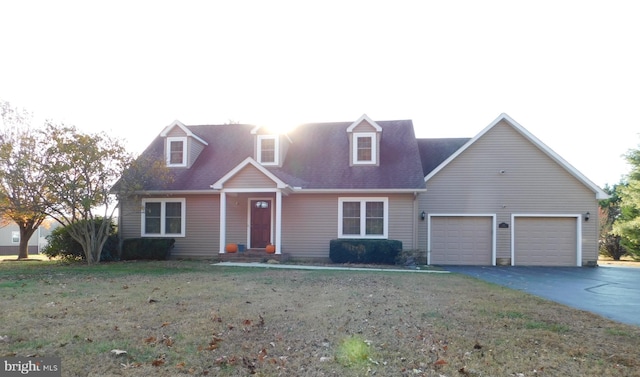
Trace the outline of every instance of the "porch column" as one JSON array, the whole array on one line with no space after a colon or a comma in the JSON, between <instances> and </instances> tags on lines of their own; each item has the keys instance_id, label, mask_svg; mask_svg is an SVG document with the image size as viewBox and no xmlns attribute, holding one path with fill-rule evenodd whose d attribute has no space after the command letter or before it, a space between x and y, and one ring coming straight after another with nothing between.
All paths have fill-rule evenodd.
<instances>
[{"instance_id":1,"label":"porch column","mask_svg":"<svg viewBox=\"0 0 640 377\"><path fill-rule=\"evenodd\" d=\"M220 194L220 212L219 216L220 226L220 236L219 253L221 254L225 253L226 237L226 194L223 190Z\"/></svg>"},{"instance_id":2,"label":"porch column","mask_svg":"<svg viewBox=\"0 0 640 377\"><path fill-rule=\"evenodd\" d=\"M275 227L275 254L281 254L281 237L282 215L282 195L281 191L276 191L276 198L275 203L276 207L275 222L276 222Z\"/></svg>"}]
</instances>

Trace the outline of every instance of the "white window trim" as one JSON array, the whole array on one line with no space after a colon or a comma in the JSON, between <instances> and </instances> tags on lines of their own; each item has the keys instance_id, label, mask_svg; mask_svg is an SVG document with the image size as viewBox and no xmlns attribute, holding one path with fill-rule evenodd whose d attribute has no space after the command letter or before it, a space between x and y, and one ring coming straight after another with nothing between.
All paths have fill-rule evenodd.
<instances>
[{"instance_id":1,"label":"white window trim","mask_svg":"<svg viewBox=\"0 0 640 377\"><path fill-rule=\"evenodd\" d=\"M166 165L170 167L187 167L187 137L167 137L166 142ZM178 164L171 164L171 142L183 142L183 150L182 163Z\"/></svg>"},{"instance_id":2,"label":"white window trim","mask_svg":"<svg viewBox=\"0 0 640 377\"><path fill-rule=\"evenodd\" d=\"M353 139L352 164L357 165L369 165L377 163L377 134L373 132L361 132L353 134ZM358 138L371 138L371 144L372 142L371 151L371 160L358 160Z\"/></svg>"},{"instance_id":3,"label":"white window trim","mask_svg":"<svg viewBox=\"0 0 640 377\"><path fill-rule=\"evenodd\" d=\"M263 165L268 166L274 166L279 165L279 138L275 135L258 135L257 142L257 161ZM262 162L262 140L274 139L274 162Z\"/></svg>"},{"instance_id":4,"label":"white window trim","mask_svg":"<svg viewBox=\"0 0 640 377\"><path fill-rule=\"evenodd\" d=\"M173 198L169 199L165 198L146 198L142 199L141 222L141 237L185 237L186 231L186 198ZM165 233L166 211L166 203L175 203L177 202L181 203L181 233L171 234ZM145 233L146 225L146 220L145 213L146 203L161 203L161 212L160 216L161 220L160 229L160 233Z\"/></svg>"},{"instance_id":5,"label":"white window trim","mask_svg":"<svg viewBox=\"0 0 640 377\"><path fill-rule=\"evenodd\" d=\"M389 210L388 197L340 197L338 200L338 238L356 238L379 239L388 239ZM383 220L383 235L366 235L366 202L383 202L384 217ZM360 235L350 234L343 234L343 202L360 202Z\"/></svg>"},{"instance_id":6,"label":"white window trim","mask_svg":"<svg viewBox=\"0 0 640 377\"><path fill-rule=\"evenodd\" d=\"M20 241L20 232L18 231L12 231L11 235L12 239L12 243L19 243Z\"/></svg>"}]
</instances>

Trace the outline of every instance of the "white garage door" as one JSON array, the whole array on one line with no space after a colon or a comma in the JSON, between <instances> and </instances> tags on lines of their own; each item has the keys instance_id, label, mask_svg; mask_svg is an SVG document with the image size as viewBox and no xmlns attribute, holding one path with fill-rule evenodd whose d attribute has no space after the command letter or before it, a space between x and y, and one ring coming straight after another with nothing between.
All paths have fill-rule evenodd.
<instances>
[{"instance_id":1,"label":"white garage door","mask_svg":"<svg viewBox=\"0 0 640 377\"><path fill-rule=\"evenodd\" d=\"M514 232L514 265L565 266L577 266L577 219L573 217L515 217Z\"/></svg>"},{"instance_id":2,"label":"white garage door","mask_svg":"<svg viewBox=\"0 0 640 377\"><path fill-rule=\"evenodd\" d=\"M433 216L431 220L431 230L430 234L431 240L431 264L444 265L492 265L492 217L475 217L457 216L445 217Z\"/></svg>"}]
</instances>

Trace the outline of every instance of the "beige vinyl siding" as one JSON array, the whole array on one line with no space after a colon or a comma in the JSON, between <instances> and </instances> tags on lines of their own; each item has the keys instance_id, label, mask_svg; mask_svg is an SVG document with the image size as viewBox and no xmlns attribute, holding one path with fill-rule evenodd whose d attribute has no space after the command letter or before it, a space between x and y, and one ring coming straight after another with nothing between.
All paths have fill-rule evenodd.
<instances>
[{"instance_id":1,"label":"beige vinyl siding","mask_svg":"<svg viewBox=\"0 0 640 377\"><path fill-rule=\"evenodd\" d=\"M250 188L276 188L276 183L266 176L252 165L248 165L242 169L235 175L228 180L224 185L224 189L243 188L243 189Z\"/></svg>"},{"instance_id":2,"label":"beige vinyl siding","mask_svg":"<svg viewBox=\"0 0 640 377\"><path fill-rule=\"evenodd\" d=\"M313 194L297 194L283 197L282 242L282 252L290 255L295 258L329 258L329 241L338 237L338 199L342 197L387 197L389 208L389 231L388 238L403 241L403 249L414 249L414 212L413 194L399 195L387 195L381 194L365 195Z\"/></svg>"},{"instance_id":3,"label":"beige vinyl siding","mask_svg":"<svg viewBox=\"0 0 640 377\"><path fill-rule=\"evenodd\" d=\"M219 235L220 225L219 221L220 205L220 196L215 195L199 195L185 196L186 200L186 237L176 239L175 249L171 252L173 257L215 257L219 252Z\"/></svg>"},{"instance_id":4,"label":"beige vinyl siding","mask_svg":"<svg viewBox=\"0 0 640 377\"><path fill-rule=\"evenodd\" d=\"M177 198L185 198L186 206L186 237L175 237L176 242L171 257L211 257L217 255L219 251L219 195L213 194L211 195L199 195L173 196ZM121 226L123 239L141 237L141 199L122 201L121 206Z\"/></svg>"},{"instance_id":5,"label":"beige vinyl siding","mask_svg":"<svg viewBox=\"0 0 640 377\"><path fill-rule=\"evenodd\" d=\"M597 219L598 207L594 192L580 182L566 170L505 122L496 125L426 182L427 192L419 196L421 210L431 213L477 213L496 214L496 224L505 223L511 225L511 213L550 214L583 214L590 211L593 220L583 223L583 261L597 261ZM499 228L497 232L497 258L510 258L511 245L510 228ZM426 237L420 236L420 246L426 248Z\"/></svg>"},{"instance_id":6,"label":"beige vinyl siding","mask_svg":"<svg viewBox=\"0 0 640 377\"><path fill-rule=\"evenodd\" d=\"M135 199L123 200L120 202L119 215L120 218L119 231L121 239L136 238L141 237L141 213L142 215L141 199Z\"/></svg>"},{"instance_id":7,"label":"beige vinyl siding","mask_svg":"<svg viewBox=\"0 0 640 377\"><path fill-rule=\"evenodd\" d=\"M281 167L284 163L285 159L291 143L289 138L288 137L284 135L280 135L279 138L279 166Z\"/></svg>"},{"instance_id":8,"label":"beige vinyl siding","mask_svg":"<svg viewBox=\"0 0 640 377\"><path fill-rule=\"evenodd\" d=\"M183 129L177 126L175 126L167 133L166 137L184 137L188 135L183 131Z\"/></svg>"},{"instance_id":9,"label":"beige vinyl siding","mask_svg":"<svg viewBox=\"0 0 640 377\"><path fill-rule=\"evenodd\" d=\"M377 131L370 123L365 120L362 120L357 126L352 129L352 132L356 133L359 132L373 132L375 133Z\"/></svg>"},{"instance_id":10,"label":"beige vinyl siding","mask_svg":"<svg viewBox=\"0 0 640 377\"><path fill-rule=\"evenodd\" d=\"M188 143L188 156L187 167L191 167L195 162L199 155L203 150L205 147L203 144L196 140L192 138L188 138L187 145Z\"/></svg>"}]
</instances>

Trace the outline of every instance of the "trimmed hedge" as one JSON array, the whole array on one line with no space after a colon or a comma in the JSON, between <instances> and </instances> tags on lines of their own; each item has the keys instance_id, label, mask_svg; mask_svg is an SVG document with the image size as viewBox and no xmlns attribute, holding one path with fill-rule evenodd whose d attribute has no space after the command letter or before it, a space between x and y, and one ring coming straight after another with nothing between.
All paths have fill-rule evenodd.
<instances>
[{"instance_id":1,"label":"trimmed hedge","mask_svg":"<svg viewBox=\"0 0 640 377\"><path fill-rule=\"evenodd\" d=\"M175 239L171 238L132 238L123 240L121 258L123 260L167 260L175 243Z\"/></svg>"},{"instance_id":2,"label":"trimmed hedge","mask_svg":"<svg viewBox=\"0 0 640 377\"><path fill-rule=\"evenodd\" d=\"M402 250L402 242L397 240L351 239L336 239L330 241L330 259L335 263L366 263L389 264L395 264L397 256Z\"/></svg>"}]
</instances>

